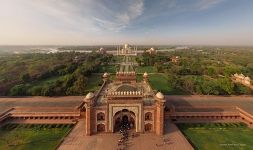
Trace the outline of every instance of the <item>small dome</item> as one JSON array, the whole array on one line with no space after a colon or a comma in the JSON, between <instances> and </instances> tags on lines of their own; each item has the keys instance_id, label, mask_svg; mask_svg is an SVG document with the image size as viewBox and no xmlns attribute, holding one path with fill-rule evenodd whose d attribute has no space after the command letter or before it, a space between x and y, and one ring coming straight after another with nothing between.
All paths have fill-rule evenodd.
<instances>
[{"instance_id":1,"label":"small dome","mask_svg":"<svg viewBox=\"0 0 253 150\"><path fill-rule=\"evenodd\" d=\"M94 97L94 94L91 92L90 92L86 95L85 99L90 99Z\"/></svg>"},{"instance_id":2,"label":"small dome","mask_svg":"<svg viewBox=\"0 0 253 150\"><path fill-rule=\"evenodd\" d=\"M124 48L127 49L129 46L129 44L124 44Z\"/></svg>"},{"instance_id":3,"label":"small dome","mask_svg":"<svg viewBox=\"0 0 253 150\"><path fill-rule=\"evenodd\" d=\"M143 77L148 77L148 73L146 71L143 75Z\"/></svg>"},{"instance_id":4,"label":"small dome","mask_svg":"<svg viewBox=\"0 0 253 150\"><path fill-rule=\"evenodd\" d=\"M103 75L103 78L107 78L109 75L106 71Z\"/></svg>"},{"instance_id":5,"label":"small dome","mask_svg":"<svg viewBox=\"0 0 253 150\"><path fill-rule=\"evenodd\" d=\"M159 91L156 95L157 98L160 99L164 99L164 95L160 92Z\"/></svg>"},{"instance_id":6,"label":"small dome","mask_svg":"<svg viewBox=\"0 0 253 150\"><path fill-rule=\"evenodd\" d=\"M244 80L249 80L250 82L250 78L248 76L244 78L246 79Z\"/></svg>"}]
</instances>

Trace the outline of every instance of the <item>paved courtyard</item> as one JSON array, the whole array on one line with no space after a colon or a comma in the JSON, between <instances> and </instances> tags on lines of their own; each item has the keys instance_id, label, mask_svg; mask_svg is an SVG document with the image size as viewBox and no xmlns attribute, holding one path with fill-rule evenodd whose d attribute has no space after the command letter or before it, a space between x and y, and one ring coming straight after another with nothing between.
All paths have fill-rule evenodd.
<instances>
[{"instance_id":1,"label":"paved courtyard","mask_svg":"<svg viewBox=\"0 0 253 150\"><path fill-rule=\"evenodd\" d=\"M139 136L135 137L130 137L126 145L127 145L127 149L132 150L169 150L167 149L174 150L194 150L176 126L168 121L166 121L166 125L165 134L164 136L158 136L152 133L148 134L139 134ZM119 133L113 134L99 134L91 136L85 136L84 133L84 120L80 120L80 121L72 131L65 139L61 146L60 145L59 150L102 150L100 149L107 150L116 150L123 147L117 145L118 140L122 137Z\"/></svg>"},{"instance_id":2,"label":"paved courtyard","mask_svg":"<svg viewBox=\"0 0 253 150\"><path fill-rule=\"evenodd\" d=\"M237 106L252 114L253 116L253 96L214 96L190 95L188 96L166 96L167 102L165 103L170 104L172 104L176 106L188 106L192 107L197 106Z\"/></svg>"},{"instance_id":3,"label":"paved courtyard","mask_svg":"<svg viewBox=\"0 0 253 150\"><path fill-rule=\"evenodd\" d=\"M0 97L0 114L6 110L11 108L14 107L70 107L74 108L80 105L84 97L82 96L71 96L53 97L44 97L36 96L34 97L30 96L26 97Z\"/></svg>"}]
</instances>

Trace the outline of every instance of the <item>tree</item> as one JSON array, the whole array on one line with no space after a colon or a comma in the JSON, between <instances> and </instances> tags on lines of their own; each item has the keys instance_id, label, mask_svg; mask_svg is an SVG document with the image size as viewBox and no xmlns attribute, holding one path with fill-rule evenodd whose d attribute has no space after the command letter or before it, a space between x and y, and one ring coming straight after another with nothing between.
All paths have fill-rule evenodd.
<instances>
[{"instance_id":1,"label":"tree","mask_svg":"<svg viewBox=\"0 0 253 150\"><path fill-rule=\"evenodd\" d=\"M84 94L85 90L85 85L86 87L87 81L88 79L84 76L79 76L78 78L74 83L73 87L72 87L76 94L80 94L80 95Z\"/></svg>"},{"instance_id":2,"label":"tree","mask_svg":"<svg viewBox=\"0 0 253 150\"><path fill-rule=\"evenodd\" d=\"M34 96L38 96L42 95L42 87L41 86L37 86L35 87L30 90L29 89L29 94Z\"/></svg>"},{"instance_id":3,"label":"tree","mask_svg":"<svg viewBox=\"0 0 253 150\"><path fill-rule=\"evenodd\" d=\"M53 86L49 85L50 86L45 86L43 87L41 92L42 94L42 96L53 96L54 94L53 90Z\"/></svg>"},{"instance_id":4,"label":"tree","mask_svg":"<svg viewBox=\"0 0 253 150\"><path fill-rule=\"evenodd\" d=\"M203 84L201 84L202 93L204 94L211 95L209 94L214 95L218 95L219 93L217 85L215 81L213 80L204 80Z\"/></svg>"},{"instance_id":5,"label":"tree","mask_svg":"<svg viewBox=\"0 0 253 150\"><path fill-rule=\"evenodd\" d=\"M17 85L11 88L9 95L14 96L25 96L26 95L27 87L25 84L20 84L18 85Z\"/></svg>"},{"instance_id":6,"label":"tree","mask_svg":"<svg viewBox=\"0 0 253 150\"><path fill-rule=\"evenodd\" d=\"M227 94L229 95L233 93L234 84L233 83L229 78L219 78L218 80L217 78L217 83L219 86L220 90L220 94L224 94L227 95Z\"/></svg>"},{"instance_id":7,"label":"tree","mask_svg":"<svg viewBox=\"0 0 253 150\"><path fill-rule=\"evenodd\" d=\"M30 77L29 73L24 73L26 74L21 75L21 79L23 83L24 82L25 83L30 81Z\"/></svg>"},{"instance_id":8,"label":"tree","mask_svg":"<svg viewBox=\"0 0 253 150\"><path fill-rule=\"evenodd\" d=\"M235 84L234 91L235 89L236 94L251 94L251 90L243 85L241 84Z\"/></svg>"}]
</instances>

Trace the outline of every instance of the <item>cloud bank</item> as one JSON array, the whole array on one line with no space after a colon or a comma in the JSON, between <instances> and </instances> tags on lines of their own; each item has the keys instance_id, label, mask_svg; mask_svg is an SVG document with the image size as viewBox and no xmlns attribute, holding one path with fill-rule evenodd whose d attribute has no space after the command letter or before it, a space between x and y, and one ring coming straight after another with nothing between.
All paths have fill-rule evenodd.
<instances>
[{"instance_id":1,"label":"cloud bank","mask_svg":"<svg viewBox=\"0 0 253 150\"><path fill-rule=\"evenodd\" d=\"M135 39L141 41L145 40L148 33L159 35L158 32L162 34L158 39L164 38L171 29L169 27L165 27L169 22L175 18L180 18L179 14L185 14L185 15L197 13L201 14L209 11L224 3L229 2L228 0L72 0L74 1L66 0L0 0L0 17L1 21L0 28L0 44L17 43L25 43L38 44L50 43L62 44L60 43L74 44L78 43L83 44L89 43L92 44L103 41L104 43L130 41ZM180 21L177 26L183 26ZM132 34L137 37L131 37L130 34ZM158 33L151 33L156 31Z\"/></svg>"}]
</instances>

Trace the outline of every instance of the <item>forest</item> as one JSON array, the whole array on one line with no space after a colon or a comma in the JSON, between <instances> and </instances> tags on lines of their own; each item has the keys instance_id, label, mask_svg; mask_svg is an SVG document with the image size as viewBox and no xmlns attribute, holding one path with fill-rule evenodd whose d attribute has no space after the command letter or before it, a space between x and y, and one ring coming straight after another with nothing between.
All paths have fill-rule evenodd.
<instances>
[{"instance_id":1,"label":"forest","mask_svg":"<svg viewBox=\"0 0 253 150\"><path fill-rule=\"evenodd\" d=\"M193 94L200 95L252 95L252 90L241 84L232 82L231 76L236 73L242 73L246 76L253 78L253 50L246 48L236 48L224 47L220 48L206 47L193 47L189 49L166 51L158 51L154 54L149 54L147 51L133 58L139 64L135 68L138 74L137 78L138 82L142 80L142 74L146 72L150 73L150 83L154 90L160 91L168 95L189 95ZM101 77L102 73L107 72L111 73L111 78L115 78L115 73L119 66L117 62L121 61L119 57L108 54L102 54L94 52L90 53L66 52L51 54L14 54L1 57L0 62L0 96L54 96L77 95L83 95L90 91L96 91L102 85L102 81ZM172 62L171 58L178 55L179 62Z\"/></svg>"},{"instance_id":2,"label":"forest","mask_svg":"<svg viewBox=\"0 0 253 150\"><path fill-rule=\"evenodd\" d=\"M170 88L181 92L176 93L192 94L215 95L229 95L252 94L252 91L248 88L241 84L233 83L231 79L231 76L236 73L242 73L246 76L249 76L252 80L253 76L253 51L249 49L237 48L215 48L207 48L197 49L192 48L192 49L172 51L173 52L162 52L155 54L143 53L141 57L136 57L136 61L138 62L140 66L147 67L145 68L151 67L152 71L150 72L162 73L167 76L167 83ZM171 59L173 56L177 56L180 58L178 62L173 63Z\"/></svg>"},{"instance_id":3,"label":"forest","mask_svg":"<svg viewBox=\"0 0 253 150\"><path fill-rule=\"evenodd\" d=\"M80 95L85 94L89 78L92 77L91 73L97 72L101 65L105 65L111 61L113 61L112 55L104 55L96 53L77 53L73 52L71 53L41 54L27 54L11 55L7 57L3 57L0 61L0 95L21 96L35 96L39 95L43 96L68 95Z\"/></svg>"}]
</instances>

